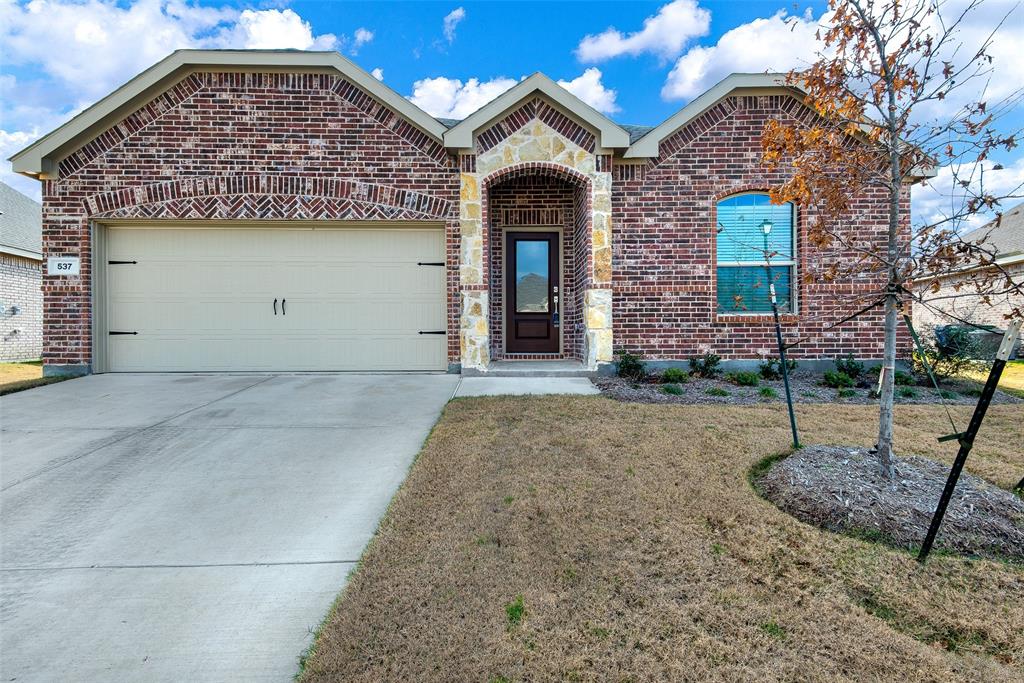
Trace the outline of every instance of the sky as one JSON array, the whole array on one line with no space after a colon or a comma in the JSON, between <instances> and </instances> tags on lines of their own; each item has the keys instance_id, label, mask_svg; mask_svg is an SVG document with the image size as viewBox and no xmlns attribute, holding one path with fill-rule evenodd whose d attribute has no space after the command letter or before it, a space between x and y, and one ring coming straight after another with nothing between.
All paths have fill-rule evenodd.
<instances>
[{"instance_id":1,"label":"sky","mask_svg":"<svg viewBox=\"0 0 1024 683\"><path fill-rule=\"evenodd\" d=\"M815 37L825 2L675 0L659 2L362 2L283 0L0 0L0 179L38 200L39 182L13 174L6 159L177 48L284 48L338 50L435 117L463 118L533 72L540 70L619 123L657 125L731 72L783 71L810 64L818 47ZM1024 9L1018 8L995 37L992 86L1006 92L1024 88L1024 77L1016 52L1024 42ZM929 187L915 187L913 213L925 220L938 215L949 201L952 174L942 170ZM996 189L1018 187L1024 180L1024 150L994 156L988 178ZM989 0L964 31L965 40L977 40L1018 4L1018 0ZM1024 126L1024 112L1017 111L1005 121L1006 130ZM952 9L968 0L946 0Z\"/></svg>"}]
</instances>

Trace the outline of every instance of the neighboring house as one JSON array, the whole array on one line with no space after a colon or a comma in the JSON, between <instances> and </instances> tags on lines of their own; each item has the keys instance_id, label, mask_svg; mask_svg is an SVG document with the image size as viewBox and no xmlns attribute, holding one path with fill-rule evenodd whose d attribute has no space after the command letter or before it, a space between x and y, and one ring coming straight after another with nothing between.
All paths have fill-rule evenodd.
<instances>
[{"instance_id":1,"label":"neighboring house","mask_svg":"<svg viewBox=\"0 0 1024 683\"><path fill-rule=\"evenodd\" d=\"M995 253L994 265L969 267L933 278L917 281L917 287L928 288L925 297L930 306L915 304L913 311L914 326L926 332L938 326L968 323L1006 329L1007 316L1013 309L1024 309L1024 299L1006 294L989 295L987 303L972 284L977 277L988 277L1000 269L1016 283L1024 282L1024 204L1019 204L983 226L963 235L963 242L976 243L983 249ZM996 291L1002 286L997 279L990 287ZM936 281L939 286L938 292L930 290Z\"/></svg>"},{"instance_id":2,"label":"neighboring house","mask_svg":"<svg viewBox=\"0 0 1024 683\"><path fill-rule=\"evenodd\" d=\"M41 205L0 181L0 358L2 362L39 359L42 351L43 305L42 282L41 217Z\"/></svg>"},{"instance_id":3,"label":"neighboring house","mask_svg":"<svg viewBox=\"0 0 1024 683\"><path fill-rule=\"evenodd\" d=\"M753 363L775 350L765 283L760 224L772 220L773 276L783 297L786 334L805 339L792 353L800 359L830 359L842 353L877 359L882 355L882 321L878 308L836 329L828 326L858 306L855 295L878 284L865 277L838 282L815 276L821 266L858 257L836 246L824 252L806 240L810 215L766 202L766 190L786 177L761 167L760 131L771 116L800 120L813 115L778 74L733 74L655 128L617 125L541 74L533 74L461 122L435 119L333 51L177 51L11 159L15 171L44 180L44 254L80 259L80 274L46 276L45 372L292 370L443 370L472 373L494 370L498 361L569 359L597 371L621 348L674 364L706 351ZM867 243L885 240L887 215L884 195L878 192L858 198L849 218Z\"/></svg>"}]
</instances>

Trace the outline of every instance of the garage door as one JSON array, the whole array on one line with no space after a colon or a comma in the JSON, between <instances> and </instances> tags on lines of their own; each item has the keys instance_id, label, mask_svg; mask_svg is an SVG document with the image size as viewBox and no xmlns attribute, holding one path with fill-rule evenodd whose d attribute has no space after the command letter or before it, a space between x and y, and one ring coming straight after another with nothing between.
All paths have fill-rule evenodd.
<instances>
[{"instance_id":1,"label":"garage door","mask_svg":"<svg viewBox=\"0 0 1024 683\"><path fill-rule=\"evenodd\" d=\"M111 371L219 371L446 370L445 297L444 240L443 228L248 229L179 227L109 227L106 232L106 366Z\"/></svg>"}]
</instances>

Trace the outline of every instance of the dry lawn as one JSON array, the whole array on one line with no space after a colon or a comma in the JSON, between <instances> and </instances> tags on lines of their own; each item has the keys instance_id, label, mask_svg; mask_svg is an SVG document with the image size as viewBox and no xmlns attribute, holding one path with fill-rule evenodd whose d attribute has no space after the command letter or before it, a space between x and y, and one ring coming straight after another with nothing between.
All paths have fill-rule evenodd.
<instances>
[{"instance_id":1,"label":"dry lawn","mask_svg":"<svg viewBox=\"0 0 1024 683\"><path fill-rule=\"evenodd\" d=\"M0 396L69 379L72 377L42 377L42 363L38 362L0 363Z\"/></svg>"},{"instance_id":2,"label":"dry lawn","mask_svg":"<svg viewBox=\"0 0 1024 683\"><path fill-rule=\"evenodd\" d=\"M301 681L437 680L441 681L852 680L1024 680L1024 568L1007 563L935 554L923 568L908 553L804 525L759 497L748 483L748 471L760 459L788 448L788 428L782 406L672 406L620 403L601 397L504 397L453 401L446 409L348 586L325 623ZM968 465L972 471L1006 488L1024 476L1024 409L1020 406L993 406ZM871 444L876 410L870 406L802 405L798 416L806 442ZM950 461L956 446L934 441L949 429L936 406L899 407L897 435L903 451ZM969 409L957 408L958 421L965 424ZM522 595L523 615L513 606Z\"/></svg>"},{"instance_id":3,"label":"dry lawn","mask_svg":"<svg viewBox=\"0 0 1024 683\"><path fill-rule=\"evenodd\" d=\"M42 365L39 363L0 363L0 388L9 384L30 380L37 379L42 377Z\"/></svg>"}]
</instances>

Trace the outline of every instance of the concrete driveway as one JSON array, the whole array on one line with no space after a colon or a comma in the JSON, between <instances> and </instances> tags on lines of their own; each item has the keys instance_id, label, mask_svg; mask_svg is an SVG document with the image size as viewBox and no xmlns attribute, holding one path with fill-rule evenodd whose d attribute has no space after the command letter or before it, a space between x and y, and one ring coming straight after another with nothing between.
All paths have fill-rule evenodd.
<instances>
[{"instance_id":1,"label":"concrete driveway","mask_svg":"<svg viewBox=\"0 0 1024 683\"><path fill-rule=\"evenodd\" d=\"M290 680L298 659L372 534L389 501L457 383L457 377L441 375L97 375L0 398L0 672L4 681L79 681Z\"/></svg>"}]
</instances>

